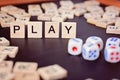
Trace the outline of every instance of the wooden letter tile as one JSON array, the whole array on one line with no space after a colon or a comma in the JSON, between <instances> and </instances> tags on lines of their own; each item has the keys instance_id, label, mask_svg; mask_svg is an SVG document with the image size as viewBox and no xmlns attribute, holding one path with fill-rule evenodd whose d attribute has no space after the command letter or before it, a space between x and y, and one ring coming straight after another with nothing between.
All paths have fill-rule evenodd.
<instances>
[{"instance_id":1,"label":"wooden letter tile","mask_svg":"<svg viewBox=\"0 0 120 80\"><path fill-rule=\"evenodd\" d=\"M57 5L56 4L52 2L47 2L49 3L42 3L42 5L41 5L44 10L52 9L53 10L57 10Z\"/></svg>"},{"instance_id":2,"label":"wooden letter tile","mask_svg":"<svg viewBox=\"0 0 120 80\"><path fill-rule=\"evenodd\" d=\"M28 11L30 15L34 16L42 14L42 9L41 9L39 4L35 4L33 5L28 5Z\"/></svg>"},{"instance_id":3,"label":"wooden letter tile","mask_svg":"<svg viewBox=\"0 0 120 80\"><path fill-rule=\"evenodd\" d=\"M115 26L116 26L120 27L120 17L118 17L117 19L116 17Z\"/></svg>"},{"instance_id":4,"label":"wooden letter tile","mask_svg":"<svg viewBox=\"0 0 120 80\"><path fill-rule=\"evenodd\" d=\"M30 9L28 10L30 15L35 16L41 15L42 14L42 10L40 9Z\"/></svg>"},{"instance_id":5,"label":"wooden letter tile","mask_svg":"<svg viewBox=\"0 0 120 80\"><path fill-rule=\"evenodd\" d=\"M46 14L43 14L39 15L37 19L43 21L50 21L51 20L51 16Z\"/></svg>"},{"instance_id":6,"label":"wooden letter tile","mask_svg":"<svg viewBox=\"0 0 120 80\"><path fill-rule=\"evenodd\" d=\"M74 3L70 0L61 0L60 3L61 7L63 7L67 9L72 9L74 5Z\"/></svg>"},{"instance_id":7,"label":"wooden letter tile","mask_svg":"<svg viewBox=\"0 0 120 80\"><path fill-rule=\"evenodd\" d=\"M28 29L28 38L42 38L42 22L29 22L27 23Z\"/></svg>"},{"instance_id":8,"label":"wooden letter tile","mask_svg":"<svg viewBox=\"0 0 120 80\"><path fill-rule=\"evenodd\" d=\"M109 19L114 18L116 17L115 13L107 13L107 12L103 14L103 18L105 19Z\"/></svg>"},{"instance_id":9,"label":"wooden letter tile","mask_svg":"<svg viewBox=\"0 0 120 80\"><path fill-rule=\"evenodd\" d=\"M14 58L15 58L18 52L18 47L16 46L1 46L0 48L2 48L0 51L0 53L7 54L9 57Z\"/></svg>"},{"instance_id":10,"label":"wooden letter tile","mask_svg":"<svg viewBox=\"0 0 120 80\"><path fill-rule=\"evenodd\" d=\"M11 73L6 71L0 71L0 80L13 80L14 74Z\"/></svg>"},{"instance_id":11,"label":"wooden letter tile","mask_svg":"<svg viewBox=\"0 0 120 80\"><path fill-rule=\"evenodd\" d=\"M66 19L67 18L62 15L56 15L52 17L52 21L55 22L64 22Z\"/></svg>"},{"instance_id":12,"label":"wooden letter tile","mask_svg":"<svg viewBox=\"0 0 120 80\"><path fill-rule=\"evenodd\" d=\"M74 14L73 10L63 10L62 15L66 16L68 19L73 19L74 18Z\"/></svg>"},{"instance_id":13,"label":"wooden letter tile","mask_svg":"<svg viewBox=\"0 0 120 80\"><path fill-rule=\"evenodd\" d=\"M15 79L13 80L40 80L39 75L37 72L32 72L34 73L23 73L15 74Z\"/></svg>"},{"instance_id":14,"label":"wooden letter tile","mask_svg":"<svg viewBox=\"0 0 120 80\"><path fill-rule=\"evenodd\" d=\"M59 22L45 22L45 37L48 38L59 38Z\"/></svg>"},{"instance_id":15,"label":"wooden letter tile","mask_svg":"<svg viewBox=\"0 0 120 80\"><path fill-rule=\"evenodd\" d=\"M2 13L0 16L1 27L4 27L2 28L6 27L10 27L10 23L15 21L14 17L12 17L7 14Z\"/></svg>"},{"instance_id":16,"label":"wooden letter tile","mask_svg":"<svg viewBox=\"0 0 120 80\"><path fill-rule=\"evenodd\" d=\"M16 22L28 22L30 20L30 16L21 16L16 18Z\"/></svg>"},{"instance_id":17,"label":"wooden letter tile","mask_svg":"<svg viewBox=\"0 0 120 80\"><path fill-rule=\"evenodd\" d=\"M46 80L57 80L67 77L67 70L56 64L55 65L51 65L46 67L39 68L38 71L38 72L43 79Z\"/></svg>"},{"instance_id":18,"label":"wooden letter tile","mask_svg":"<svg viewBox=\"0 0 120 80\"><path fill-rule=\"evenodd\" d=\"M96 17L90 17L92 18L88 18L87 21L88 23L96 25L94 24L98 23L96 22L102 18Z\"/></svg>"},{"instance_id":19,"label":"wooden letter tile","mask_svg":"<svg viewBox=\"0 0 120 80\"><path fill-rule=\"evenodd\" d=\"M0 46L9 46L10 44L9 40L5 39L7 38L1 37L0 38Z\"/></svg>"},{"instance_id":20,"label":"wooden letter tile","mask_svg":"<svg viewBox=\"0 0 120 80\"><path fill-rule=\"evenodd\" d=\"M4 61L0 62L0 71L11 72L13 67L13 61Z\"/></svg>"},{"instance_id":21,"label":"wooden letter tile","mask_svg":"<svg viewBox=\"0 0 120 80\"><path fill-rule=\"evenodd\" d=\"M78 8L74 9L74 12L75 16L80 16L87 12L87 10L83 8Z\"/></svg>"},{"instance_id":22,"label":"wooden letter tile","mask_svg":"<svg viewBox=\"0 0 120 80\"><path fill-rule=\"evenodd\" d=\"M25 27L24 23L17 22L13 22L12 24L11 22L10 29L10 37L13 38L25 38Z\"/></svg>"},{"instance_id":23,"label":"wooden letter tile","mask_svg":"<svg viewBox=\"0 0 120 80\"><path fill-rule=\"evenodd\" d=\"M45 13L46 14L51 16L58 15L58 11L56 10L49 9L51 10L46 10Z\"/></svg>"},{"instance_id":24,"label":"wooden letter tile","mask_svg":"<svg viewBox=\"0 0 120 80\"><path fill-rule=\"evenodd\" d=\"M116 26L107 26L106 33L111 34L120 34L120 27Z\"/></svg>"},{"instance_id":25,"label":"wooden letter tile","mask_svg":"<svg viewBox=\"0 0 120 80\"><path fill-rule=\"evenodd\" d=\"M93 17L97 18L95 17L100 18L101 18L101 15L96 13L85 13L84 16L85 19L89 19Z\"/></svg>"},{"instance_id":26,"label":"wooden letter tile","mask_svg":"<svg viewBox=\"0 0 120 80\"><path fill-rule=\"evenodd\" d=\"M112 19L105 19L101 18L100 20L97 20L95 25L102 28L106 28L108 24L109 25L114 23L114 20Z\"/></svg>"},{"instance_id":27,"label":"wooden letter tile","mask_svg":"<svg viewBox=\"0 0 120 80\"><path fill-rule=\"evenodd\" d=\"M34 62L16 62L15 66L14 67L13 72L18 73L25 72L26 73L35 72L38 66L38 64Z\"/></svg>"},{"instance_id":28,"label":"wooden letter tile","mask_svg":"<svg viewBox=\"0 0 120 80\"><path fill-rule=\"evenodd\" d=\"M28 9L40 9L40 5L39 4L36 4L32 5L28 5Z\"/></svg>"},{"instance_id":29,"label":"wooden letter tile","mask_svg":"<svg viewBox=\"0 0 120 80\"><path fill-rule=\"evenodd\" d=\"M7 54L4 54L0 52L0 62L4 61L7 57Z\"/></svg>"},{"instance_id":30,"label":"wooden letter tile","mask_svg":"<svg viewBox=\"0 0 120 80\"><path fill-rule=\"evenodd\" d=\"M62 22L62 38L75 38L76 36L76 22Z\"/></svg>"}]
</instances>

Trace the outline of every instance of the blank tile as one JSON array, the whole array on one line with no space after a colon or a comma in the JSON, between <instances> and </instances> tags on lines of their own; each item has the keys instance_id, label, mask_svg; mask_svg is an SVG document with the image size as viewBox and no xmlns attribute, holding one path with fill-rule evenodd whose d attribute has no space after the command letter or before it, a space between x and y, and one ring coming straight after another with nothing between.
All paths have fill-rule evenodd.
<instances>
[{"instance_id":1,"label":"blank tile","mask_svg":"<svg viewBox=\"0 0 120 80\"><path fill-rule=\"evenodd\" d=\"M42 22L28 22L27 25L28 29L27 27L28 33L28 38L42 38Z\"/></svg>"},{"instance_id":2,"label":"blank tile","mask_svg":"<svg viewBox=\"0 0 120 80\"><path fill-rule=\"evenodd\" d=\"M62 22L62 38L76 38L76 29L77 25L76 27L76 22Z\"/></svg>"},{"instance_id":3,"label":"blank tile","mask_svg":"<svg viewBox=\"0 0 120 80\"><path fill-rule=\"evenodd\" d=\"M59 22L45 22L45 38L59 38Z\"/></svg>"},{"instance_id":4,"label":"blank tile","mask_svg":"<svg viewBox=\"0 0 120 80\"><path fill-rule=\"evenodd\" d=\"M67 77L67 70L56 64L55 65L45 66L47 67L42 67L38 69L38 72L42 78L42 79L47 80L57 80Z\"/></svg>"},{"instance_id":5,"label":"blank tile","mask_svg":"<svg viewBox=\"0 0 120 80\"><path fill-rule=\"evenodd\" d=\"M10 37L13 38L25 38L25 27L24 23L20 22L14 22L10 24Z\"/></svg>"}]
</instances>

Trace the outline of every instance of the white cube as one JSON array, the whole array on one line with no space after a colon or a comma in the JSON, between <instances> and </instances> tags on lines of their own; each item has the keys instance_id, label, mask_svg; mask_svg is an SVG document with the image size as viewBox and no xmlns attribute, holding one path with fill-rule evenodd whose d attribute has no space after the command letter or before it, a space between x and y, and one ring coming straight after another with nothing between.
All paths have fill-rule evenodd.
<instances>
[{"instance_id":1,"label":"white cube","mask_svg":"<svg viewBox=\"0 0 120 80\"><path fill-rule=\"evenodd\" d=\"M92 61L98 59L100 54L99 49L99 48L96 44L90 43L85 43L83 46L82 51L82 55L85 60Z\"/></svg>"},{"instance_id":2,"label":"white cube","mask_svg":"<svg viewBox=\"0 0 120 80\"><path fill-rule=\"evenodd\" d=\"M108 38L106 42L106 46L105 47L115 46L119 46L120 48L120 38L115 37L112 37Z\"/></svg>"},{"instance_id":3,"label":"white cube","mask_svg":"<svg viewBox=\"0 0 120 80\"><path fill-rule=\"evenodd\" d=\"M72 55L80 55L81 53L81 49L83 44L83 40L79 38L73 38L69 40L68 45L68 53Z\"/></svg>"},{"instance_id":4,"label":"white cube","mask_svg":"<svg viewBox=\"0 0 120 80\"><path fill-rule=\"evenodd\" d=\"M92 43L97 44L100 50L100 52L103 48L103 40L99 37L95 36L91 36L87 38L86 43Z\"/></svg>"},{"instance_id":5,"label":"white cube","mask_svg":"<svg viewBox=\"0 0 120 80\"><path fill-rule=\"evenodd\" d=\"M106 61L110 63L116 63L120 62L120 47L118 46L113 46L115 45L107 47L106 47L104 51L105 62Z\"/></svg>"}]
</instances>

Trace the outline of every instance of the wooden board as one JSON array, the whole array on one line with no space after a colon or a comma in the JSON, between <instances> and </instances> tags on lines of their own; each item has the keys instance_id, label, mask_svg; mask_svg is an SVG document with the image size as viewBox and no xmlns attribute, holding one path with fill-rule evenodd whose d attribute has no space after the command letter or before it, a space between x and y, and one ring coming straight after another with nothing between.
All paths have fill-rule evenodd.
<instances>
[{"instance_id":1,"label":"wooden board","mask_svg":"<svg viewBox=\"0 0 120 80\"><path fill-rule=\"evenodd\" d=\"M115 6L120 7L120 1L118 0L97 0L101 3L107 5L111 5Z\"/></svg>"},{"instance_id":2,"label":"wooden board","mask_svg":"<svg viewBox=\"0 0 120 80\"><path fill-rule=\"evenodd\" d=\"M31 3L40 2L51 1L55 1L53 0L1 0L0 2L0 6L7 5L16 4L20 4Z\"/></svg>"}]
</instances>

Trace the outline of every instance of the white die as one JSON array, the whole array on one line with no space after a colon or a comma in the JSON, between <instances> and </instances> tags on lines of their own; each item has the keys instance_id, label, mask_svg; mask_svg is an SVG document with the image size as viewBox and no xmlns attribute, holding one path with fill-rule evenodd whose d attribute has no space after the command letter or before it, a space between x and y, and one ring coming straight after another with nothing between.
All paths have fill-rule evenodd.
<instances>
[{"instance_id":1,"label":"white die","mask_svg":"<svg viewBox=\"0 0 120 80\"><path fill-rule=\"evenodd\" d=\"M86 41L86 43L93 43L97 44L100 50L100 52L103 48L103 41L100 37L94 36L90 36L92 37L88 37Z\"/></svg>"},{"instance_id":2,"label":"white die","mask_svg":"<svg viewBox=\"0 0 120 80\"><path fill-rule=\"evenodd\" d=\"M115 45L107 47L106 47L104 51L104 56L106 61L111 63L115 63L120 62L120 47L118 46L113 46Z\"/></svg>"},{"instance_id":3,"label":"white die","mask_svg":"<svg viewBox=\"0 0 120 80\"><path fill-rule=\"evenodd\" d=\"M120 38L115 37L112 37L108 38L106 42L106 46L104 47L115 46L119 46L120 48Z\"/></svg>"},{"instance_id":4,"label":"white die","mask_svg":"<svg viewBox=\"0 0 120 80\"><path fill-rule=\"evenodd\" d=\"M81 54L81 49L83 44L83 40L79 38L73 38L69 40L68 45L68 53L72 55L77 55Z\"/></svg>"},{"instance_id":5,"label":"white die","mask_svg":"<svg viewBox=\"0 0 120 80\"><path fill-rule=\"evenodd\" d=\"M94 60L98 59L99 55L100 55L99 48L96 44L90 43L85 43L83 46L82 51L82 55L85 60L93 61Z\"/></svg>"}]
</instances>

